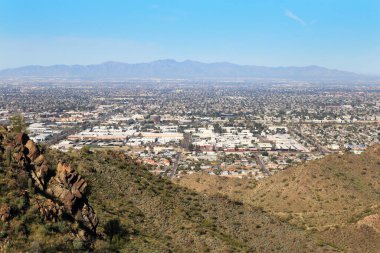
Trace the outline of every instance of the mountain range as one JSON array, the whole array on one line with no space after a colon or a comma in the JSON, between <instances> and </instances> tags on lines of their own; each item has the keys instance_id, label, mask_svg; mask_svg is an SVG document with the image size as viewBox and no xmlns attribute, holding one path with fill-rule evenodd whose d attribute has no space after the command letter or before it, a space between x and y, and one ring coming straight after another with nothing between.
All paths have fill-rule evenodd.
<instances>
[{"instance_id":1,"label":"mountain range","mask_svg":"<svg viewBox=\"0 0 380 253\"><path fill-rule=\"evenodd\" d=\"M188 60L180 62L169 59L143 63L139 63L133 64L117 62L108 62L92 65L59 65L45 66L33 65L9 69L0 70L0 77L5 78L15 78L24 77L28 78L35 77L46 77L90 79L115 79L119 80L133 78L158 78L211 79L281 79L313 81L350 81L371 80L373 77L361 75L355 73L316 66L294 67L270 67L246 65L239 65L226 62L210 63L205 63Z\"/></svg>"}]
</instances>

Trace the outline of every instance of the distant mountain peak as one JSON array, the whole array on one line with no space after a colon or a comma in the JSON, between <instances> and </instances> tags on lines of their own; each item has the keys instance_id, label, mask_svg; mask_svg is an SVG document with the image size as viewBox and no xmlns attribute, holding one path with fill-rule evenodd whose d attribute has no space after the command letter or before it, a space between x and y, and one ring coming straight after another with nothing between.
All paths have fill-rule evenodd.
<instances>
[{"instance_id":1,"label":"distant mountain peak","mask_svg":"<svg viewBox=\"0 0 380 253\"><path fill-rule=\"evenodd\" d=\"M101 65L103 64L106 65L121 64L125 64L126 63L116 61L107 61L100 64ZM97 64L92 64L92 66L95 65L99 65Z\"/></svg>"},{"instance_id":2,"label":"distant mountain peak","mask_svg":"<svg viewBox=\"0 0 380 253\"><path fill-rule=\"evenodd\" d=\"M151 62L154 63L180 63L176 61L177 60L171 59L161 59ZM142 64L144 64L143 62Z\"/></svg>"},{"instance_id":3,"label":"distant mountain peak","mask_svg":"<svg viewBox=\"0 0 380 253\"><path fill-rule=\"evenodd\" d=\"M188 59L181 62L173 59L162 59L146 63L132 64L114 61L108 61L100 64L86 65L62 65L42 66L34 65L11 69L7 69L0 71L0 77L6 78L11 77L50 77L96 79L103 79L101 78L114 79L143 78L180 78L193 79L211 78L216 79L231 78L252 79L250 78L269 79L311 80L323 81L324 80L338 80L342 81L347 80L359 80L369 78L366 76L359 75L351 72L329 69L314 65L303 67L269 67L246 65L241 65L225 62L204 63Z\"/></svg>"}]
</instances>

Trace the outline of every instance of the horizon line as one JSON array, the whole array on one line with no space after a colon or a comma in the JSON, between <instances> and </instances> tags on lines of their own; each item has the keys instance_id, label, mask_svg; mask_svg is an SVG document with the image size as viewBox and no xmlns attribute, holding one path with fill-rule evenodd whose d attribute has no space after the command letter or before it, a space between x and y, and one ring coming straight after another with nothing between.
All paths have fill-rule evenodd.
<instances>
[{"instance_id":1,"label":"horizon line","mask_svg":"<svg viewBox=\"0 0 380 253\"><path fill-rule=\"evenodd\" d=\"M256 67L273 68L301 68L314 67L323 68L328 70L341 71L348 72L361 75L365 75L380 76L380 74L368 73L364 73L332 67L327 67L319 65L314 64L302 65L277 65L277 66L250 64L244 64L226 61L217 61L205 62L197 60L186 59L181 61L176 59L170 58L164 58L160 59L148 61L136 62L130 62L110 60L104 61L97 63L80 63L70 64L66 63L42 64L27 64L13 67L9 67L0 69L0 71L10 70L15 69L26 67L42 67L65 66L71 67L76 66L89 66L100 65L110 63L128 64L133 65L142 64L146 64L163 61L171 61L176 63L180 63L191 62L205 64L228 64L240 66Z\"/></svg>"}]
</instances>

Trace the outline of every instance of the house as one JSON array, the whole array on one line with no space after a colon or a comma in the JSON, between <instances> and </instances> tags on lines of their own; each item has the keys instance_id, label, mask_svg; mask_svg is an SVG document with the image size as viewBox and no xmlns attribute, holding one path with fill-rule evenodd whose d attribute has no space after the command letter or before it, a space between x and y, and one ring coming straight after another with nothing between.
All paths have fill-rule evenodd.
<instances>
[{"instance_id":1,"label":"house","mask_svg":"<svg viewBox=\"0 0 380 253\"><path fill-rule=\"evenodd\" d=\"M52 137L51 134L40 134L38 135L30 138L35 142L43 142L47 140Z\"/></svg>"},{"instance_id":2,"label":"house","mask_svg":"<svg viewBox=\"0 0 380 253\"><path fill-rule=\"evenodd\" d=\"M264 150L268 151L272 149L273 147L274 146L270 143L266 143L260 142L259 141L258 146L260 150Z\"/></svg>"}]
</instances>

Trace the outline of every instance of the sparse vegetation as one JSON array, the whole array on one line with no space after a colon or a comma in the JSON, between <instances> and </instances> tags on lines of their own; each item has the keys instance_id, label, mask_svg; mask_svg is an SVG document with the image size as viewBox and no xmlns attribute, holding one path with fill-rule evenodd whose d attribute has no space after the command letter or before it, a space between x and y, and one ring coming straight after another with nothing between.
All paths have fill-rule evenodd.
<instances>
[{"instance_id":1,"label":"sparse vegetation","mask_svg":"<svg viewBox=\"0 0 380 253\"><path fill-rule=\"evenodd\" d=\"M360 252L377 252L380 236L371 226L380 226L380 220L375 220L367 226L356 227L365 218L380 212L380 180L380 169L378 165L380 157L380 146L373 146L359 156L354 154L336 155L331 155L323 159L306 163L296 166L256 183L253 189L236 187L235 179L229 179L194 174L180 179L178 183L193 189L211 194L221 193L233 199L240 200L246 204L263 207L265 211L272 213L283 221L294 225L318 237L323 238L323 243L319 244L338 250ZM196 184L194 178L201 177L201 184ZM359 240L355 237L360 237L362 241L355 244ZM246 184L246 179L242 179L242 184Z\"/></svg>"}]
</instances>

